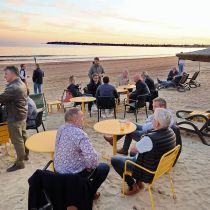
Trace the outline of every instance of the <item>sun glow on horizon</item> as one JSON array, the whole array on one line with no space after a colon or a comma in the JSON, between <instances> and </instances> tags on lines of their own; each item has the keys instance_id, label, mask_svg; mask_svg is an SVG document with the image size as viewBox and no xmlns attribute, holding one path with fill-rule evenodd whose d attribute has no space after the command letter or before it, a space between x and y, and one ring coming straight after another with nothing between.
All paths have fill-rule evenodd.
<instances>
[{"instance_id":1,"label":"sun glow on horizon","mask_svg":"<svg viewBox=\"0 0 210 210\"><path fill-rule=\"evenodd\" d=\"M178 0L174 1L162 0L157 1L149 0L145 1L139 0L84 0L70 1L60 0L62 1L48 0L44 1L38 0L2 0L0 3L0 44L7 43L44 43L48 41L72 41L95 42L128 43L175 44L210 44L210 30L209 23L210 17L208 0L200 0L198 4L194 4L190 1L184 1Z\"/></svg>"}]
</instances>

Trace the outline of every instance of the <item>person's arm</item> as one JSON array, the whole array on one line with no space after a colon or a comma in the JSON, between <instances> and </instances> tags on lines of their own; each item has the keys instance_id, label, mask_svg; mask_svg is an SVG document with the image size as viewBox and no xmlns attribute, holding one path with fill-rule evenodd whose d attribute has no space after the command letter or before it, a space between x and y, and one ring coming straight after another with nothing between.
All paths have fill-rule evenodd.
<instances>
[{"instance_id":1,"label":"person's arm","mask_svg":"<svg viewBox=\"0 0 210 210\"><path fill-rule=\"evenodd\" d=\"M32 81L35 82L36 80L36 71L34 70L33 72Z\"/></svg>"},{"instance_id":2,"label":"person's arm","mask_svg":"<svg viewBox=\"0 0 210 210\"><path fill-rule=\"evenodd\" d=\"M91 66L89 70L89 71L88 75L91 80L92 78L93 70L93 66Z\"/></svg>"},{"instance_id":3,"label":"person's arm","mask_svg":"<svg viewBox=\"0 0 210 210\"><path fill-rule=\"evenodd\" d=\"M96 99L99 95L100 97L100 86L99 86L96 91Z\"/></svg>"},{"instance_id":4,"label":"person's arm","mask_svg":"<svg viewBox=\"0 0 210 210\"><path fill-rule=\"evenodd\" d=\"M0 103L7 103L9 101L14 100L15 95L14 90L13 88L7 87L3 93L1 94L0 95Z\"/></svg>"},{"instance_id":5,"label":"person's arm","mask_svg":"<svg viewBox=\"0 0 210 210\"><path fill-rule=\"evenodd\" d=\"M89 138L88 137L84 135L82 139L80 139L79 148L81 149L86 166L87 169L93 169L97 167L99 163L99 158L95 150L90 142Z\"/></svg>"},{"instance_id":6,"label":"person's arm","mask_svg":"<svg viewBox=\"0 0 210 210\"><path fill-rule=\"evenodd\" d=\"M142 139L132 146L131 151L131 152L137 154L135 153L140 153L140 154L151 151L153 147L153 145L152 141L148 136L144 136Z\"/></svg>"},{"instance_id":7,"label":"person's arm","mask_svg":"<svg viewBox=\"0 0 210 210\"><path fill-rule=\"evenodd\" d=\"M102 74L105 74L104 68L101 66L102 72Z\"/></svg>"}]
</instances>

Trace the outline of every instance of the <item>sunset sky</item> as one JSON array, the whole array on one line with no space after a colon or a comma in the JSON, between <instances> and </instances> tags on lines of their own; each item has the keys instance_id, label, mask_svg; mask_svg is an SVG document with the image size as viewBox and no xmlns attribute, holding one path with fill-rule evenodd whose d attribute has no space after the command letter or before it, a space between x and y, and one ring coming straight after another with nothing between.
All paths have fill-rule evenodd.
<instances>
[{"instance_id":1,"label":"sunset sky","mask_svg":"<svg viewBox=\"0 0 210 210\"><path fill-rule=\"evenodd\" d=\"M70 1L60 0L0 0L0 45L15 44L30 44L43 43L49 41L73 41L96 42L131 43L154 43L161 44L165 43L180 44L210 44L210 23L209 0L200 0L195 2L188 0L177 0L173 1L167 0L83 0L68 0Z\"/></svg>"}]
</instances>

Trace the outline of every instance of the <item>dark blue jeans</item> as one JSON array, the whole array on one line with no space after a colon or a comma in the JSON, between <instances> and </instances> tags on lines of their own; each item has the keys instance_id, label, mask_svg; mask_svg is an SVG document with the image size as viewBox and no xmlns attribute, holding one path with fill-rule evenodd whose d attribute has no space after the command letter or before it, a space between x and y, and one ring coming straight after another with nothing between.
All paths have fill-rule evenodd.
<instances>
[{"instance_id":1,"label":"dark blue jeans","mask_svg":"<svg viewBox=\"0 0 210 210\"><path fill-rule=\"evenodd\" d=\"M93 192L93 196L97 191L98 189L105 180L106 179L110 169L109 165L105 163L100 163L94 171L95 172L91 171L93 172L88 172L87 170L83 170L83 171L79 173L80 176L89 178L89 176L91 181Z\"/></svg>"},{"instance_id":2,"label":"dark blue jeans","mask_svg":"<svg viewBox=\"0 0 210 210\"><path fill-rule=\"evenodd\" d=\"M128 157L118 156L114 156L113 158L112 156L111 163L115 171L122 177L123 177L123 175L125 163L126 160L130 160L134 162L136 161L136 157L132 157L126 156ZM135 182L135 181L131 176L127 176L126 175L125 180L129 187L132 187ZM128 170L132 172L135 166L133 165L128 163L127 167L127 171Z\"/></svg>"},{"instance_id":3,"label":"dark blue jeans","mask_svg":"<svg viewBox=\"0 0 210 210\"><path fill-rule=\"evenodd\" d=\"M142 129L142 125L140 125L136 124L137 128L135 131L131 133L126 135L125 138L123 146L123 150L126 152L128 152L128 151L130 147L130 145L133 139L138 142L141 138L144 133L145 133ZM122 136L118 136L117 139L119 140L124 136L120 135Z\"/></svg>"},{"instance_id":4,"label":"dark blue jeans","mask_svg":"<svg viewBox=\"0 0 210 210\"><path fill-rule=\"evenodd\" d=\"M42 91L41 89L42 85L43 84L34 83L34 92L35 94L43 92Z\"/></svg>"}]
</instances>

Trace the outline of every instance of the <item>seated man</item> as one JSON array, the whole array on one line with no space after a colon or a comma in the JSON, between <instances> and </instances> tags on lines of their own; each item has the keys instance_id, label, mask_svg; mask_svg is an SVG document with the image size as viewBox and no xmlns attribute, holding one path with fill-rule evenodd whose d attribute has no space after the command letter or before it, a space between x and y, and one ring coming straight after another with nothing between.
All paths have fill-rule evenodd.
<instances>
[{"instance_id":1,"label":"seated man","mask_svg":"<svg viewBox=\"0 0 210 210\"><path fill-rule=\"evenodd\" d=\"M114 86L109 84L109 78L110 77L107 76L103 77L103 83L105 84L100 85L97 89L96 94L96 98L100 96L103 97L103 96L106 97L112 97L119 98L119 96L115 87ZM112 110L106 110L106 113L105 110L103 110L102 114L102 118L111 117L112 115Z\"/></svg>"},{"instance_id":2,"label":"seated man","mask_svg":"<svg viewBox=\"0 0 210 210\"><path fill-rule=\"evenodd\" d=\"M80 85L78 84L76 84L76 80L74 76L72 74L69 78L69 87L68 85L67 89L72 95L72 97L78 97L82 96L82 93L80 91Z\"/></svg>"},{"instance_id":3,"label":"seated man","mask_svg":"<svg viewBox=\"0 0 210 210\"><path fill-rule=\"evenodd\" d=\"M101 84L100 78L98 74L93 74L92 78L87 86L87 94L89 94L94 97L96 96L96 93L97 89ZM88 109L89 113L91 110L91 106L92 108L93 103L88 103Z\"/></svg>"},{"instance_id":4,"label":"seated man","mask_svg":"<svg viewBox=\"0 0 210 210\"><path fill-rule=\"evenodd\" d=\"M84 119L83 118L83 113L79 109L75 108L70 108L65 114L65 120L66 124L62 126L58 129L56 140L54 160L55 171L59 173L66 174L72 173L73 174L77 174L83 177L90 179L92 186L92 192L94 196L94 199L96 199L101 195L97 191L98 189L105 180L109 172L109 167L107 164L98 162L98 156L95 150L91 144L87 134L83 130Z\"/></svg>"},{"instance_id":5,"label":"seated man","mask_svg":"<svg viewBox=\"0 0 210 210\"><path fill-rule=\"evenodd\" d=\"M144 78L143 77L139 75L135 75L134 77L134 81L136 85L136 90L130 93L129 94L129 99L131 99L130 102L132 102L132 100L136 100L139 95L149 95L150 93L149 89L147 85L144 81ZM134 111L134 110L135 109L131 108L126 112L131 113L135 112Z\"/></svg>"},{"instance_id":6,"label":"seated man","mask_svg":"<svg viewBox=\"0 0 210 210\"><path fill-rule=\"evenodd\" d=\"M122 177L123 176L125 161L130 160L150 170L155 171L163 154L164 154L172 149L176 147L176 138L173 130L169 128L170 122L171 124L170 113L166 109L160 108L156 108L154 113L153 122L152 122L154 130L146 135L138 142L132 147L132 153L138 153L138 155L134 157L126 157L118 156L112 157L111 163L116 172ZM128 185L128 190L124 193L127 195L131 195L137 193L139 189L143 188L143 183L151 183L152 179L153 179L154 175L148 173L134 166L135 165L128 164L128 170L132 172L133 176L126 176L125 180Z\"/></svg>"},{"instance_id":7,"label":"seated man","mask_svg":"<svg viewBox=\"0 0 210 210\"><path fill-rule=\"evenodd\" d=\"M178 75L179 73L177 69L176 68L175 66L171 71L170 69L167 79L167 81L170 81L174 79L174 77Z\"/></svg>"},{"instance_id":8,"label":"seated man","mask_svg":"<svg viewBox=\"0 0 210 210\"><path fill-rule=\"evenodd\" d=\"M27 101L27 108L28 106L27 113L27 119L26 124L27 122L27 127L29 126L33 126L35 125L35 121L37 114L37 110L35 102L30 98L29 94L29 90L27 88L27 96L28 94Z\"/></svg>"},{"instance_id":9,"label":"seated man","mask_svg":"<svg viewBox=\"0 0 210 210\"><path fill-rule=\"evenodd\" d=\"M154 114L148 117L145 123L146 124L140 125L141 124L136 124L137 126L137 130L130 134L126 134L123 146L124 147L118 150L117 149L117 153L125 155L128 155L128 151L133 138L135 141L139 141L143 135L149 132L154 129L152 122L154 117ZM166 101L162 98L155 98L153 101L153 106L154 112L156 108L161 108L167 109L168 112L170 113L171 117L170 128L173 124L174 126L174 120L172 111L168 109L167 108L167 106ZM113 142L113 138L112 137L104 136L105 140L109 142L112 146ZM124 136L118 136L117 138L118 140L122 138Z\"/></svg>"}]
</instances>

